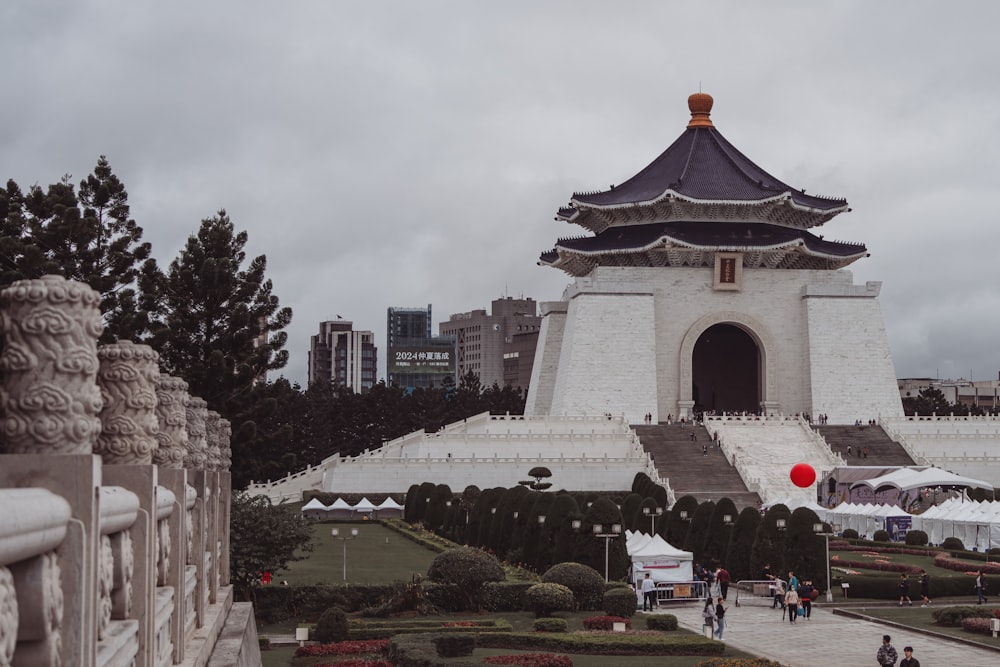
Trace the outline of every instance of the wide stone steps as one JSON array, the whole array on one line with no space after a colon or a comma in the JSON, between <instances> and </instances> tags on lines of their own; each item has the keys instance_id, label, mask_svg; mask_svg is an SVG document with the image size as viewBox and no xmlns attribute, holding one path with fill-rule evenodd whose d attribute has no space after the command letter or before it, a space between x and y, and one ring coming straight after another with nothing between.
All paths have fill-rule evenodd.
<instances>
[{"instance_id":1,"label":"wide stone steps","mask_svg":"<svg viewBox=\"0 0 1000 667\"><path fill-rule=\"evenodd\" d=\"M813 425L813 429L824 437L833 451L840 454L848 465L867 466L908 466L916 464L901 445L891 439L881 426L827 425ZM850 455L847 450L849 445L851 449ZM864 455L867 447L867 456Z\"/></svg>"},{"instance_id":2,"label":"wide stone steps","mask_svg":"<svg viewBox=\"0 0 1000 667\"><path fill-rule=\"evenodd\" d=\"M738 472L728 462L712 441L704 427L684 423L649 425L632 425L632 429L637 433L645 451L651 456L660 476L668 479L671 487L677 498L690 494L700 501L711 500L716 501L723 497L729 497L736 505L738 510L748 506L756 507L760 499L758 495L748 490ZM702 451L707 446L707 457Z\"/></svg>"}]
</instances>

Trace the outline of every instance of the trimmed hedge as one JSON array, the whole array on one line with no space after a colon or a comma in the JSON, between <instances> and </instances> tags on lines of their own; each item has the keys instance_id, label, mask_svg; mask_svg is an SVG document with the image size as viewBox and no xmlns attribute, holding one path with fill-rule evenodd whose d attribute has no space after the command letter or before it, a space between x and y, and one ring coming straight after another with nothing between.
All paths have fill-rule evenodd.
<instances>
[{"instance_id":1,"label":"trimmed hedge","mask_svg":"<svg viewBox=\"0 0 1000 667\"><path fill-rule=\"evenodd\" d=\"M535 582L506 582L488 582L480 589L480 596L484 608L490 611L520 611L525 609L525 593Z\"/></svg>"},{"instance_id":2,"label":"trimmed hedge","mask_svg":"<svg viewBox=\"0 0 1000 667\"><path fill-rule=\"evenodd\" d=\"M971 618L981 618L985 619L994 618L997 610L992 609L986 606L963 606L959 607L949 607L936 610L932 614L936 622L941 625L953 627L961 626L964 619Z\"/></svg>"},{"instance_id":3,"label":"trimmed hedge","mask_svg":"<svg viewBox=\"0 0 1000 667\"><path fill-rule=\"evenodd\" d=\"M671 614L646 615L646 626L648 630L669 631L674 631L678 629L678 622L677 617Z\"/></svg>"},{"instance_id":4,"label":"trimmed hedge","mask_svg":"<svg viewBox=\"0 0 1000 667\"><path fill-rule=\"evenodd\" d=\"M922 530L908 530L905 537L905 542L907 545L920 546L927 546L929 538L926 532Z\"/></svg>"},{"instance_id":5,"label":"trimmed hedge","mask_svg":"<svg viewBox=\"0 0 1000 667\"><path fill-rule=\"evenodd\" d=\"M484 648L494 648L508 650L542 650L554 652L599 655L721 655L725 649L725 644L695 634L678 634L594 633L498 633L494 634L482 634L477 637L477 646Z\"/></svg>"},{"instance_id":6,"label":"trimmed hedge","mask_svg":"<svg viewBox=\"0 0 1000 667\"><path fill-rule=\"evenodd\" d=\"M513 628L509 623L503 620L495 622L480 622L467 626L446 626L440 621L409 621L401 620L396 624L352 625L349 636L352 640L390 639L398 636L415 634L424 635L432 635L444 632L465 634L496 633L510 632Z\"/></svg>"},{"instance_id":7,"label":"trimmed hedge","mask_svg":"<svg viewBox=\"0 0 1000 667\"><path fill-rule=\"evenodd\" d=\"M762 658L713 658L697 663L694 667L782 667L781 663Z\"/></svg>"},{"instance_id":8,"label":"trimmed hedge","mask_svg":"<svg viewBox=\"0 0 1000 667\"><path fill-rule=\"evenodd\" d=\"M964 551L964 543L960 539L953 537L948 537L942 542L941 547L944 549L951 551Z\"/></svg>"},{"instance_id":9,"label":"trimmed hedge","mask_svg":"<svg viewBox=\"0 0 1000 667\"><path fill-rule=\"evenodd\" d=\"M461 634L445 634L433 637L433 640L438 656L445 658L451 658L471 656L473 654L476 644L476 640L475 635Z\"/></svg>"},{"instance_id":10,"label":"trimmed hedge","mask_svg":"<svg viewBox=\"0 0 1000 667\"><path fill-rule=\"evenodd\" d=\"M428 582L423 582L423 589L427 602L428 602L442 612L457 612L462 611L465 605L466 599L462 592L460 587L456 584Z\"/></svg>"},{"instance_id":11,"label":"trimmed hedge","mask_svg":"<svg viewBox=\"0 0 1000 667\"><path fill-rule=\"evenodd\" d=\"M957 560L950 554L939 554L934 560L935 566L954 571L963 572L982 570L985 575L1000 575L1000 563L986 562L974 564ZM962 554L962 558L965 558L965 554Z\"/></svg>"},{"instance_id":12,"label":"trimmed hedge","mask_svg":"<svg viewBox=\"0 0 1000 667\"><path fill-rule=\"evenodd\" d=\"M612 631L615 623L624 623L626 630L631 630L631 619L623 617L613 616L596 616L583 619L582 623L585 630Z\"/></svg>"},{"instance_id":13,"label":"trimmed hedge","mask_svg":"<svg viewBox=\"0 0 1000 667\"><path fill-rule=\"evenodd\" d=\"M637 598L635 593L629 588L614 588L605 592L603 603L604 611L609 615L630 618L636 613L637 607Z\"/></svg>"},{"instance_id":14,"label":"trimmed hedge","mask_svg":"<svg viewBox=\"0 0 1000 667\"><path fill-rule=\"evenodd\" d=\"M440 658L437 653L434 640L437 635L400 635L391 639L388 652L389 658L396 667L479 667L479 663Z\"/></svg>"},{"instance_id":15,"label":"trimmed hedge","mask_svg":"<svg viewBox=\"0 0 1000 667\"><path fill-rule=\"evenodd\" d=\"M533 611L537 618L549 617L554 612L571 610L573 606L573 592L566 586L556 583L541 583L531 586L525 593L526 607Z\"/></svg>"},{"instance_id":16,"label":"trimmed hedge","mask_svg":"<svg viewBox=\"0 0 1000 667\"><path fill-rule=\"evenodd\" d=\"M589 566L573 562L564 562L549 568L542 576L542 582L562 584L573 592L574 610L596 610L600 608L605 590L605 582L601 574Z\"/></svg>"},{"instance_id":17,"label":"trimmed hedge","mask_svg":"<svg viewBox=\"0 0 1000 667\"><path fill-rule=\"evenodd\" d=\"M849 597L853 597L894 600L899 598L898 578L874 575L849 575L834 578L833 587L836 590L840 589L840 582L850 582ZM931 598L962 596L974 597L972 579L932 577L930 581ZM837 598L841 599L838 591Z\"/></svg>"},{"instance_id":18,"label":"trimmed hedge","mask_svg":"<svg viewBox=\"0 0 1000 667\"><path fill-rule=\"evenodd\" d=\"M322 644L328 644L340 642L346 640L349 634L349 626L347 617L345 612L338 607L331 607L325 611L320 617L315 628L315 639Z\"/></svg>"},{"instance_id":19,"label":"trimmed hedge","mask_svg":"<svg viewBox=\"0 0 1000 667\"><path fill-rule=\"evenodd\" d=\"M568 627L566 619L548 617L546 618L539 618L534 621L533 628L536 632L566 632Z\"/></svg>"}]
</instances>

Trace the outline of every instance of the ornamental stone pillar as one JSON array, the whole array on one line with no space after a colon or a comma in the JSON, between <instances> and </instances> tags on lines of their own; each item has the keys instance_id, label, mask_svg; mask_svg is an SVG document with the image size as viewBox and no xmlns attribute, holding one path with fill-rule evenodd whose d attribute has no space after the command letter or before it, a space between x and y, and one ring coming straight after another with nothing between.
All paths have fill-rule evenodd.
<instances>
[{"instance_id":1,"label":"ornamental stone pillar","mask_svg":"<svg viewBox=\"0 0 1000 667\"><path fill-rule=\"evenodd\" d=\"M162 374L156 380L156 412L158 424L157 447L153 455L153 462L162 468L182 469L187 451L186 408L188 401L188 384L180 378Z\"/></svg>"},{"instance_id":2,"label":"ornamental stone pillar","mask_svg":"<svg viewBox=\"0 0 1000 667\"><path fill-rule=\"evenodd\" d=\"M221 452L221 437L220 426L221 414L210 410L207 412L206 425L207 455L206 470L216 471L220 470L222 465Z\"/></svg>"},{"instance_id":3,"label":"ornamental stone pillar","mask_svg":"<svg viewBox=\"0 0 1000 667\"><path fill-rule=\"evenodd\" d=\"M96 384L98 366L96 342L103 330L99 309L100 294L85 284L67 280L59 276L45 276L41 279L17 281L0 293L0 328L5 338L0 367L4 375L4 384L0 391L0 403L4 414L0 431L7 453L26 454L91 454L101 430L99 415L102 407L101 393Z\"/></svg>"},{"instance_id":4,"label":"ornamental stone pillar","mask_svg":"<svg viewBox=\"0 0 1000 667\"><path fill-rule=\"evenodd\" d=\"M207 402L199 397L190 397L186 409L187 450L183 462L184 467L190 470L205 470L207 461L206 421L207 417Z\"/></svg>"},{"instance_id":5,"label":"ornamental stone pillar","mask_svg":"<svg viewBox=\"0 0 1000 667\"><path fill-rule=\"evenodd\" d=\"M97 381L105 404L101 413L102 430L94 452L100 454L105 465L123 464L130 465L148 465L153 463L153 455L157 445L158 422L155 409L157 400L155 388L159 372L157 364L159 355L149 346L136 344L129 341L121 341L114 344L99 346L98 353L100 364Z\"/></svg>"},{"instance_id":6,"label":"ornamental stone pillar","mask_svg":"<svg viewBox=\"0 0 1000 667\"><path fill-rule=\"evenodd\" d=\"M231 445L232 429L230 420L222 418L220 421L220 471L230 472L232 461L232 450Z\"/></svg>"}]
</instances>

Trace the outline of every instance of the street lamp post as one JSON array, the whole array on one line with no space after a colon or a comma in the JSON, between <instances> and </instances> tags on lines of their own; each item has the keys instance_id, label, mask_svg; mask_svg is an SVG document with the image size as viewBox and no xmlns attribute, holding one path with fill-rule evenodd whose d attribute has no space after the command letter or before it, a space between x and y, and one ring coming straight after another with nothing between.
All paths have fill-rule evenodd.
<instances>
[{"instance_id":1,"label":"street lamp post","mask_svg":"<svg viewBox=\"0 0 1000 667\"><path fill-rule=\"evenodd\" d=\"M352 528L349 535L340 536L338 528L334 528L330 531L333 537L342 541L343 545L343 581L347 582L346 571L347 573L346 552L347 554L346 547L347 541L357 538L359 532L357 528Z\"/></svg>"},{"instance_id":2,"label":"street lamp post","mask_svg":"<svg viewBox=\"0 0 1000 667\"><path fill-rule=\"evenodd\" d=\"M650 535L655 534L655 522L658 517L662 516L664 508L660 507L651 508L647 506L642 509L644 515L649 516L651 523L651 530Z\"/></svg>"},{"instance_id":3,"label":"street lamp post","mask_svg":"<svg viewBox=\"0 0 1000 667\"><path fill-rule=\"evenodd\" d=\"M622 528L620 524L611 524L609 533L604 533L604 526L601 524L593 524L593 532L594 536L605 540L605 580L609 582L609 544L610 540L620 536Z\"/></svg>"},{"instance_id":4,"label":"street lamp post","mask_svg":"<svg viewBox=\"0 0 1000 667\"><path fill-rule=\"evenodd\" d=\"M814 523L813 528L814 532L825 537L826 558L827 572L827 579L826 602L833 603L830 552L829 554L829 539L831 535L839 531L840 525L833 525L830 531L826 531L826 525L822 523Z\"/></svg>"}]
</instances>

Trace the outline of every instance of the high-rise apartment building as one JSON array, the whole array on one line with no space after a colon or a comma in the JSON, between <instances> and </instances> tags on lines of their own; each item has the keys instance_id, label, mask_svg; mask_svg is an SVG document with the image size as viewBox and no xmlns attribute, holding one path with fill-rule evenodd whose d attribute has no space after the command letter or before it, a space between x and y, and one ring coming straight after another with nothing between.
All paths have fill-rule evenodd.
<instances>
[{"instance_id":1,"label":"high-rise apartment building","mask_svg":"<svg viewBox=\"0 0 1000 667\"><path fill-rule=\"evenodd\" d=\"M432 319L432 308L429 303L426 309L391 307L387 309L387 382L406 389L440 387L446 384L455 382L455 342L453 337L431 336Z\"/></svg>"},{"instance_id":2,"label":"high-rise apartment building","mask_svg":"<svg viewBox=\"0 0 1000 667\"><path fill-rule=\"evenodd\" d=\"M352 321L339 319L320 323L320 332L310 338L310 349L308 363L308 380L310 384L325 382L351 388L359 394L372 388L377 381L377 349L374 343L374 333L370 331L354 331Z\"/></svg>"},{"instance_id":3,"label":"high-rise apartment building","mask_svg":"<svg viewBox=\"0 0 1000 667\"><path fill-rule=\"evenodd\" d=\"M534 347L542 319L537 314L537 303L531 298L505 297L492 301L490 315L483 309L452 315L448 321L439 323L440 335L454 336L456 343L456 371L459 378L470 371L477 375L484 386L512 384L526 389L534 356Z\"/></svg>"}]
</instances>

